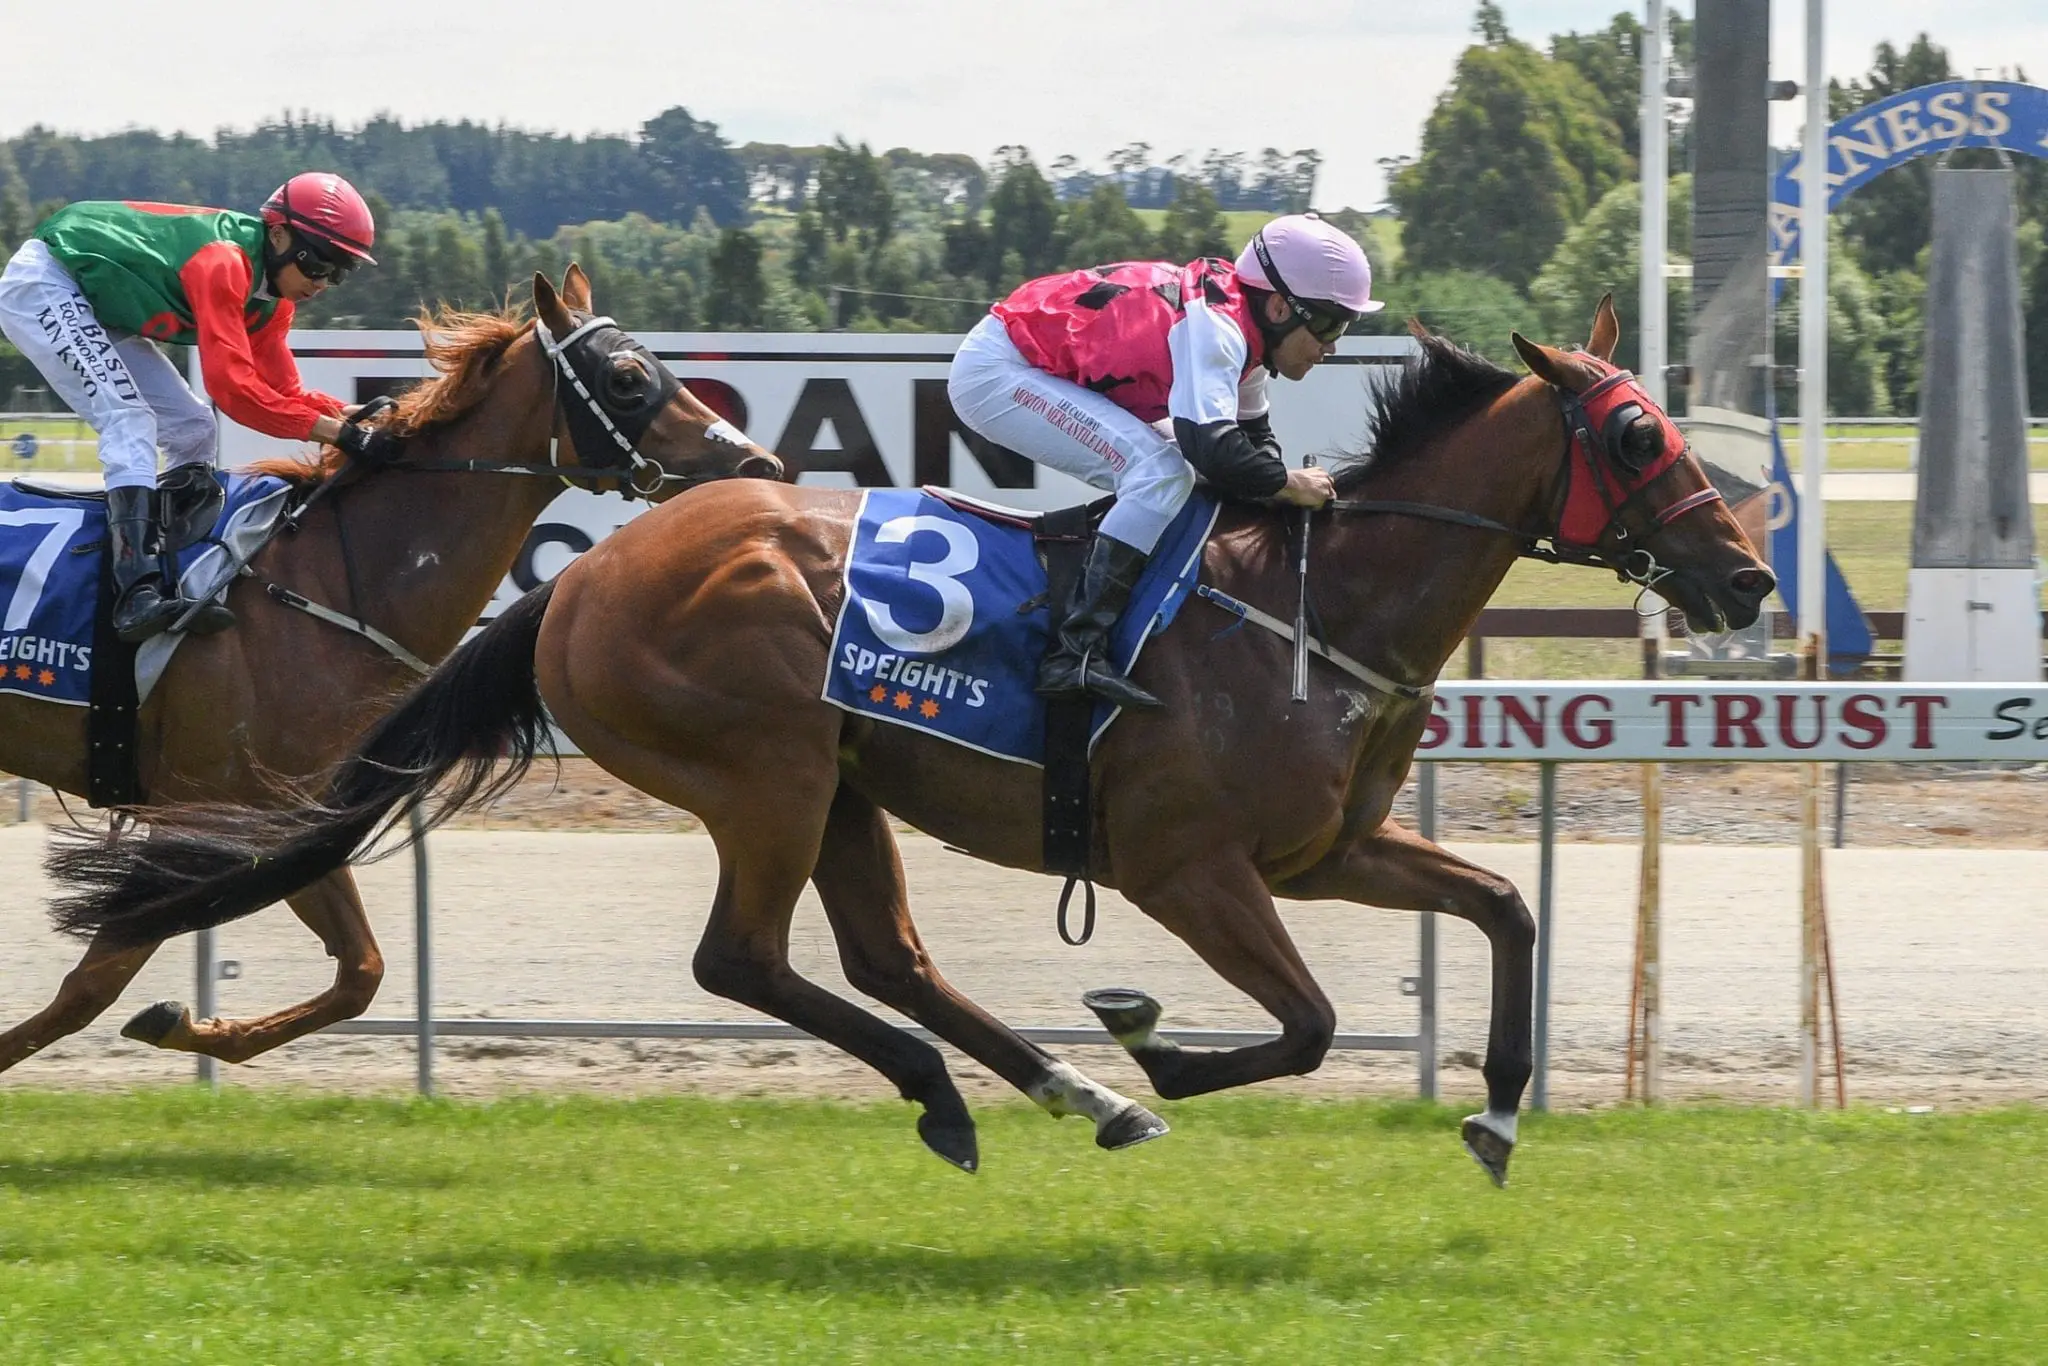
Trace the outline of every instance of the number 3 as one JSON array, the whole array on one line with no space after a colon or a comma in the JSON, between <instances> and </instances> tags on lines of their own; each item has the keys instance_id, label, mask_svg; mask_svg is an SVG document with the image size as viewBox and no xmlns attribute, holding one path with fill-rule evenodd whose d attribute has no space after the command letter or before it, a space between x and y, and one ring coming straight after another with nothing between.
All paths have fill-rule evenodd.
<instances>
[{"instance_id":1,"label":"number 3","mask_svg":"<svg viewBox=\"0 0 2048 1366\"><path fill-rule=\"evenodd\" d=\"M907 578L931 587L939 596L943 608L938 624L928 632L912 632L897 623L888 605L861 598L871 631L884 643L904 653L937 654L957 644L972 627L973 607L971 592L956 577L976 568L980 547L970 530L938 516L915 515L894 518L881 524L874 535L877 544L901 544L919 530L937 534L948 543L946 556L936 561L911 560L906 567Z\"/></svg>"},{"instance_id":2,"label":"number 3","mask_svg":"<svg viewBox=\"0 0 2048 1366\"><path fill-rule=\"evenodd\" d=\"M49 573L66 544L82 525L84 514L82 509L31 509L0 511L0 526L49 526L38 548L30 555L16 584L0 629L18 632L26 627L40 599Z\"/></svg>"}]
</instances>

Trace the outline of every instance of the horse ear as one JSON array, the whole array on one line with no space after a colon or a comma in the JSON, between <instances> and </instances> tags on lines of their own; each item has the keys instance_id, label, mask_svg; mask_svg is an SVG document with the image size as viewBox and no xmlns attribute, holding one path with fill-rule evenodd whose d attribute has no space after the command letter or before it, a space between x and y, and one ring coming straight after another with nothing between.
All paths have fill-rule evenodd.
<instances>
[{"instance_id":1,"label":"horse ear","mask_svg":"<svg viewBox=\"0 0 2048 1366\"><path fill-rule=\"evenodd\" d=\"M1530 341L1517 331L1511 334L1511 341L1525 364L1531 372L1548 383L1562 387L1571 387L1568 383L1562 356L1551 348Z\"/></svg>"},{"instance_id":2,"label":"horse ear","mask_svg":"<svg viewBox=\"0 0 2048 1366\"><path fill-rule=\"evenodd\" d=\"M1613 296L1611 292L1604 295L1598 305L1591 335L1586 350L1603 361L1611 361L1615 347L1619 339L1619 322L1613 306Z\"/></svg>"},{"instance_id":3,"label":"horse ear","mask_svg":"<svg viewBox=\"0 0 2048 1366\"><path fill-rule=\"evenodd\" d=\"M593 311L589 279L578 263L572 262L567 268L562 291L564 299L571 308L585 312Z\"/></svg>"},{"instance_id":4,"label":"horse ear","mask_svg":"<svg viewBox=\"0 0 2048 1366\"><path fill-rule=\"evenodd\" d=\"M553 335L560 337L573 330L574 324L555 288L543 273L536 272L533 279L533 295L536 315L548 328Z\"/></svg>"}]
</instances>

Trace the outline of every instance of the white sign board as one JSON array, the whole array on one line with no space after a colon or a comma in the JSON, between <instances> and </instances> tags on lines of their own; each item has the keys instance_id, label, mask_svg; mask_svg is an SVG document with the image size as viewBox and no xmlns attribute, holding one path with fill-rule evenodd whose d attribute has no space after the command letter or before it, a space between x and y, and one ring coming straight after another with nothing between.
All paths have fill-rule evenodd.
<instances>
[{"instance_id":1,"label":"white sign board","mask_svg":"<svg viewBox=\"0 0 2048 1366\"><path fill-rule=\"evenodd\" d=\"M945 394L945 378L960 336L924 334L742 334L652 333L639 336L695 394L784 460L803 484L832 487L939 485L1010 505L1038 509L1083 502L1100 495L1079 482L980 441L959 425ZM1416 347L1411 338L1345 338L1336 355L1301 382L1274 384L1273 425L1290 458L1355 451L1363 445L1373 386ZM295 331L289 340L307 386L355 403L433 373L414 331ZM545 512L491 611L555 574L573 558L646 507L617 497L568 490ZM249 431L221 417L221 458L228 466L290 453L299 448ZM195 353L192 381L203 394Z\"/></svg>"},{"instance_id":2,"label":"white sign board","mask_svg":"<svg viewBox=\"0 0 2048 1366\"><path fill-rule=\"evenodd\" d=\"M1416 758L1449 762L1554 760L1562 762L1949 761L2048 761L2048 688L2013 685L1775 684L1652 682L1597 683L1516 681L1446 683L1440 686Z\"/></svg>"}]
</instances>

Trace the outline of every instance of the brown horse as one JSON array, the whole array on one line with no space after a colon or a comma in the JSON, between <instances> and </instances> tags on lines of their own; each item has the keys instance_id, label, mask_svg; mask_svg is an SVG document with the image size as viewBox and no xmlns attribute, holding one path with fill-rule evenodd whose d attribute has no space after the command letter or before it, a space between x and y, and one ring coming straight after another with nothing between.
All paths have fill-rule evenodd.
<instances>
[{"instance_id":1,"label":"brown horse","mask_svg":"<svg viewBox=\"0 0 2048 1366\"><path fill-rule=\"evenodd\" d=\"M978 857L1017 868L1041 868L1040 773L920 733L855 717L819 700L858 495L748 483L704 489L625 528L502 615L374 730L311 812L190 812L116 845L75 846L52 859L71 891L61 922L128 940L241 915L341 863L399 803L416 804L444 775L458 774L438 817L511 781L488 776L502 753L528 760L543 737L543 707L586 754L623 780L701 817L719 852L722 873L694 969L705 988L789 1021L868 1062L923 1108L919 1132L938 1154L970 1170L977 1160L973 1125L936 1049L793 973L786 954L789 919L806 880L816 885L852 985L927 1026L1056 1114L1088 1114L1105 1148L1163 1134L1158 1118L1024 1040L948 985L918 942L887 811ZM1333 1038L1335 1014L1290 942L1273 897L1339 900L1462 916L1486 933L1494 952L1487 1111L1464 1122L1465 1141L1496 1181L1504 1180L1530 1060L1533 922L1515 888L1388 820L1430 710L1428 687L1520 552L1595 508L1592 536L1569 556L1652 580L1704 629L1751 622L1773 584L1676 431L1629 379L1607 380L1617 326L1603 302L1587 356L1514 341L1535 377L1525 379L1431 337L1376 414L1374 456L1339 469L1340 502L1314 532L1315 582L1331 645L1379 682L1318 664L1305 703L1290 703L1291 652L1277 635L1237 630L1207 604L1190 604L1144 653L1137 676L1167 707L1122 718L1096 750L1094 869L1279 1020L1277 1039L1222 1051L1180 1049L1155 1030L1159 1008L1138 992L1095 993L1091 1003L1164 1097L1189 1096L1316 1068ZM1290 518L1253 507L1225 509L1203 558L1203 582L1277 614L1293 606ZM1591 424L1589 389L1638 400Z\"/></svg>"},{"instance_id":2,"label":"brown horse","mask_svg":"<svg viewBox=\"0 0 2048 1366\"><path fill-rule=\"evenodd\" d=\"M598 396L627 427L642 427L638 468L629 470L622 448L579 443L574 386L563 386L534 329L510 314L443 314L420 320L439 377L405 395L389 420L406 445L397 464L373 472L352 468L330 447L317 462L277 461L257 467L292 481L312 504L297 529L270 542L231 590L236 629L183 642L139 716L138 764L145 789L154 801L275 801L278 778L321 774L416 674L381 647L284 605L264 591L263 580L377 627L422 660L440 660L471 627L510 568L531 525L569 479L608 489L631 477L655 497L739 471L779 476L781 466L767 451L706 434L718 416L677 385L652 355L613 328L594 328L564 349L597 383ZM290 905L337 961L335 983L315 999L261 1019L193 1021L182 1006L162 1002L140 1013L123 1032L159 1046L241 1061L367 1008L379 986L383 964L350 872L340 868L290 895ZM48 1007L0 1036L0 1071L88 1025L113 1003L158 945L96 937ZM14 695L0 695L0 768L76 795L86 792L86 710ZM542 276L533 281L535 313L555 339L568 339L591 317L587 278L571 265L560 296ZM551 436L564 468L549 465ZM466 472L470 462L507 476Z\"/></svg>"}]
</instances>

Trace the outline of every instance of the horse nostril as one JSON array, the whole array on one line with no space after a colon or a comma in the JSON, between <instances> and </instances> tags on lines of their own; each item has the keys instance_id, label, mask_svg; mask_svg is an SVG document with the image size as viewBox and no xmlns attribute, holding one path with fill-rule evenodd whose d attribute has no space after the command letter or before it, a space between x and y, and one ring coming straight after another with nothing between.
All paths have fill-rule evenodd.
<instances>
[{"instance_id":1,"label":"horse nostril","mask_svg":"<svg viewBox=\"0 0 2048 1366\"><path fill-rule=\"evenodd\" d=\"M781 481L784 477L785 471L783 463L774 455L764 454L745 458L737 468L737 473L742 477Z\"/></svg>"},{"instance_id":2,"label":"horse nostril","mask_svg":"<svg viewBox=\"0 0 2048 1366\"><path fill-rule=\"evenodd\" d=\"M1733 591L1752 601L1760 601L1776 587L1775 577L1769 570L1758 567L1741 569L1731 576L1729 584Z\"/></svg>"}]
</instances>

